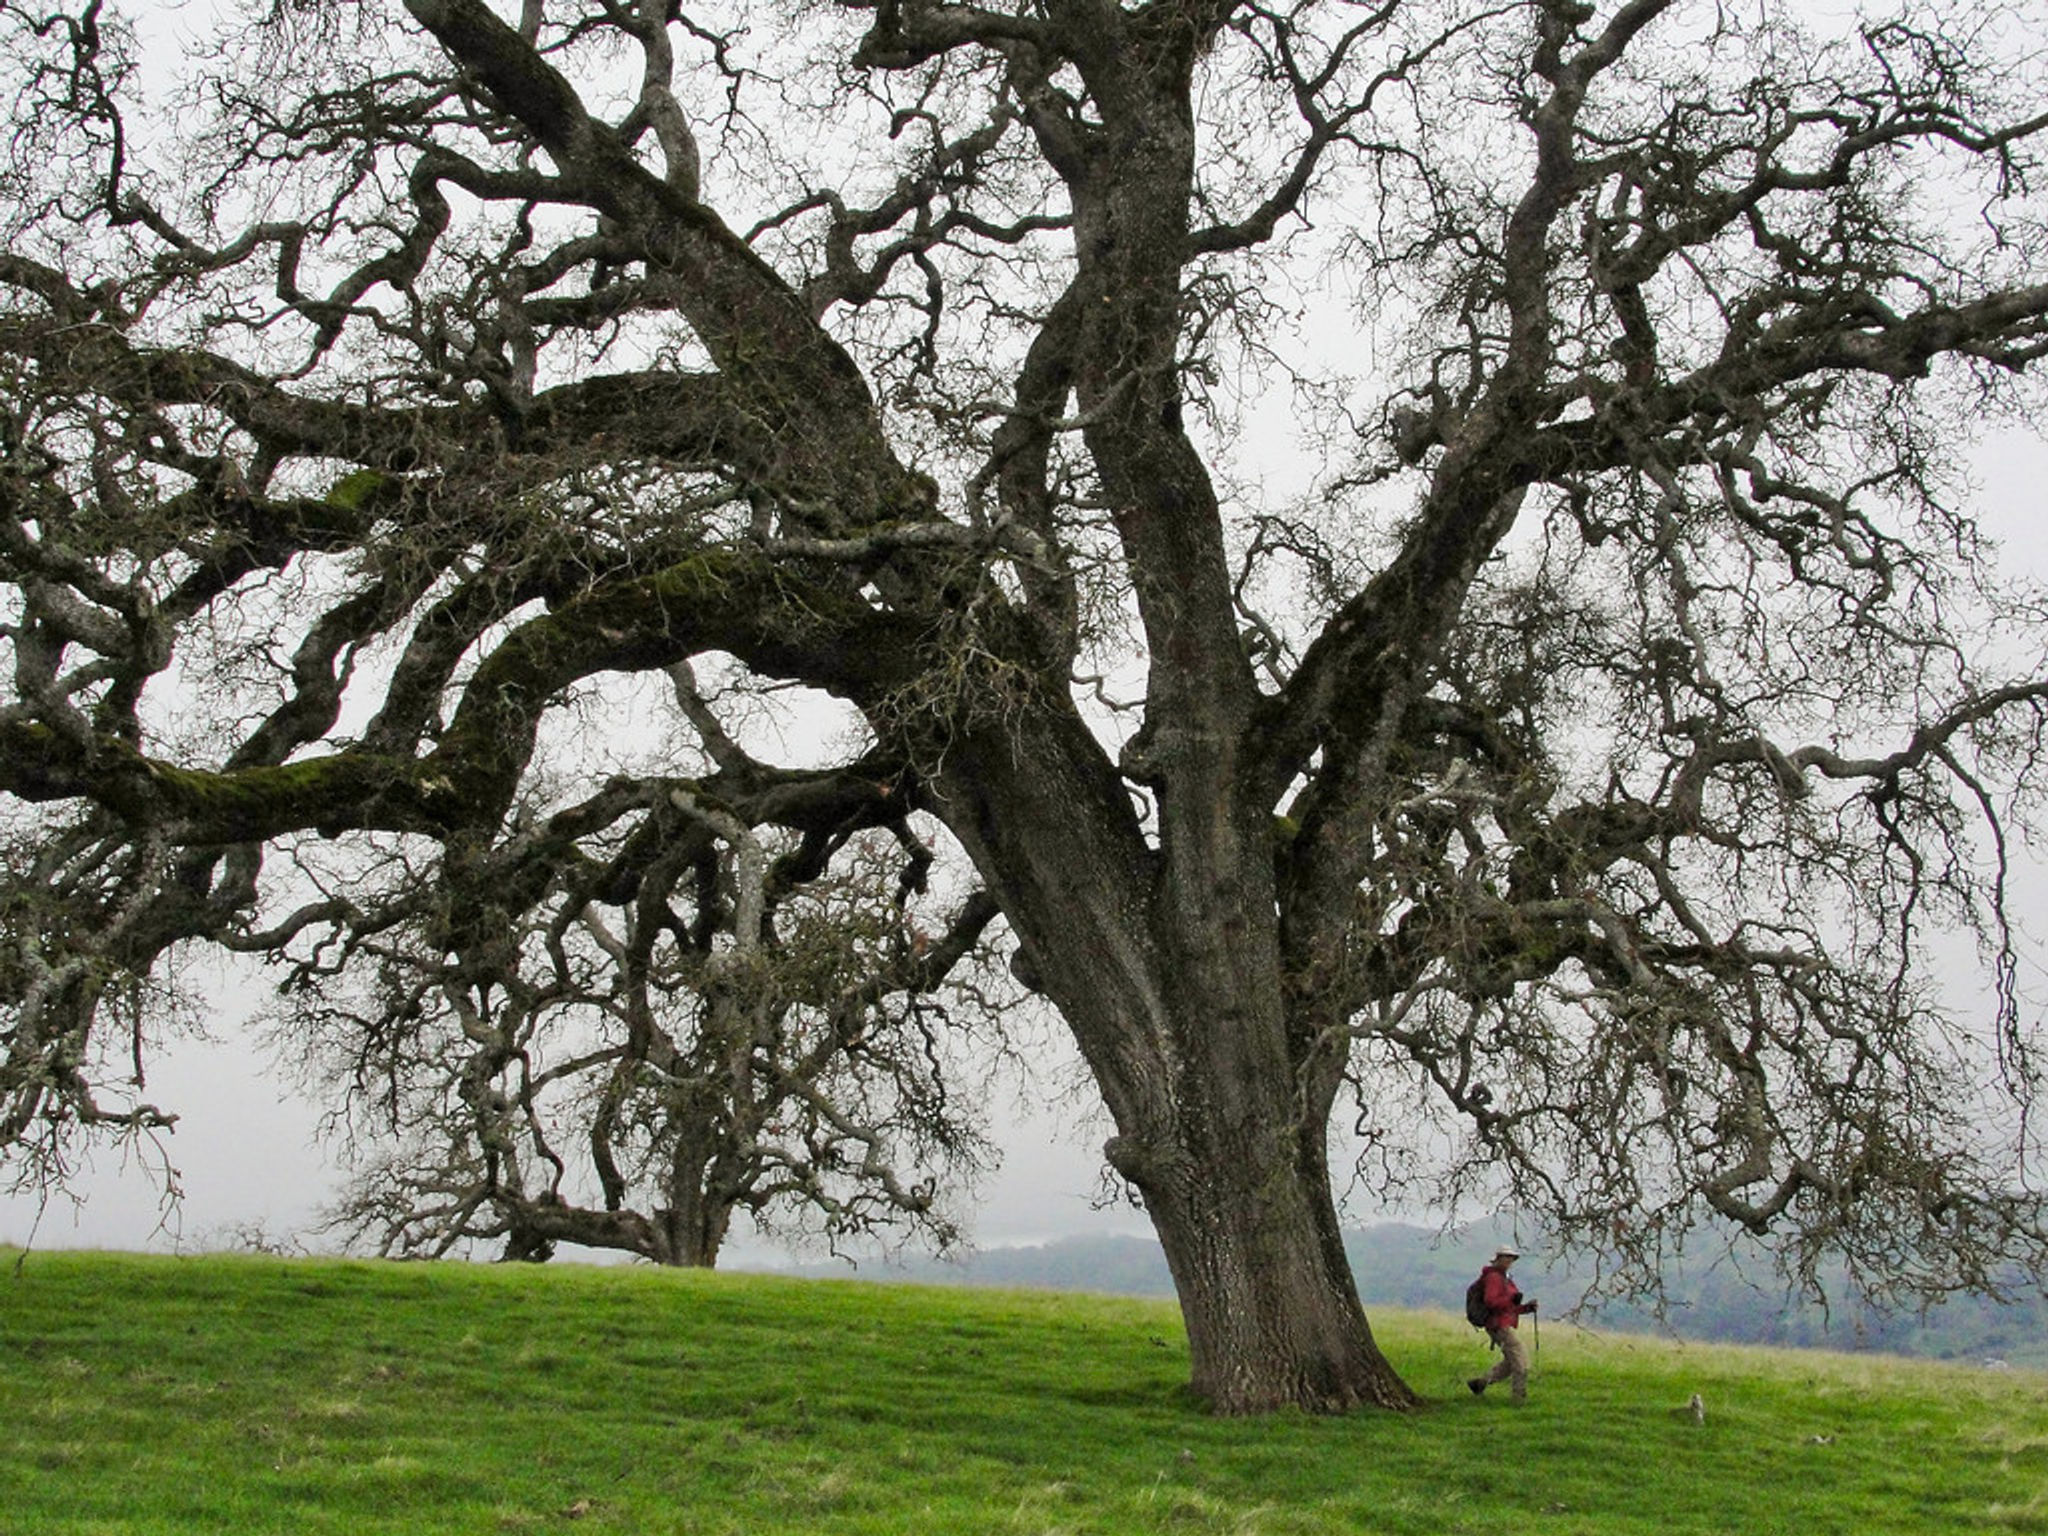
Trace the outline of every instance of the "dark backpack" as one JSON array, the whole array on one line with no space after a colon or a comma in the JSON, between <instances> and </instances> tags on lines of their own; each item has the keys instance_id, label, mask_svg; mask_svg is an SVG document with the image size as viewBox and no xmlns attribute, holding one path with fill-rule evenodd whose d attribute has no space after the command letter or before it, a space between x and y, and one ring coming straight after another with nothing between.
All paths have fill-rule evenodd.
<instances>
[{"instance_id":1,"label":"dark backpack","mask_svg":"<svg viewBox=\"0 0 2048 1536\"><path fill-rule=\"evenodd\" d=\"M1465 1313L1468 1323L1475 1328L1487 1329L1490 1319L1490 1314L1484 1298L1485 1283L1483 1274L1469 1285L1465 1294Z\"/></svg>"}]
</instances>

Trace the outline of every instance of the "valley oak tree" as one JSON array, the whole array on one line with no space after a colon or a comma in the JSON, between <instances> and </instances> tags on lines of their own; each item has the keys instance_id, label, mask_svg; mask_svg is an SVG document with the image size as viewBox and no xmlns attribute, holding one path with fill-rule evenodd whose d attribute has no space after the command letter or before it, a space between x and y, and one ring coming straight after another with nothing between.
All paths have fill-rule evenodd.
<instances>
[{"instance_id":1,"label":"valley oak tree","mask_svg":"<svg viewBox=\"0 0 2048 1536\"><path fill-rule=\"evenodd\" d=\"M581 956L693 985L731 986L807 888L878 846L937 837L971 875L906 907L875 984L915 1000L986 938L1065 1021L1115 1127L1104 1154L1155 1223L1179 1291L1197 1394L1224 1413L1413 1402L1370 1332L1338 1239L1340 1181L1532 1211L1641 1276L1702 1220L1775 1235L1790 1263L1927 1294L1985 1284L2044 1245L2013 850L2039 806L2048 614L1979 528L1964 456L1976 428L2026 420L2048 331L2041 168L2048 76L2037 4L1873 8L1858 19L1773 0L998 0L403 0L282 0L221 22L174 80L109 4L0 0L14 104L0 207L0 563L7 581L0 1134L20 1168L88 1136L161 1126L145 1077L182 957L205 945L374 969L382 917L411 902L402 965L482 1056L518 1065L512 994ZM1986 1001L1935 994L1930 940L1975 936ZM829 697L833 723L781 761L746 721ZM781 874L720 876L748 848Z\"/></svg>"},{"instance_id":2,"label":"valley oak tree","mask_svg":"<svg viewBox=\"0 0 2048 1536\"><path fill-rule=\"evenodd\" d=\"M889 809L889 787L846 778L779 776L785 819L809 790L820 831L775 856L743 814L761 802L734 789L761 771L700 705L698 719L722 766L708 781L617 799L569 852L536 861L524 847L494 869L520 896L483 895L488 921L458 935L446 924L446 892L430 872L351 868L328 900L299 909L271 935L237 935L237 947L289 950L291 937L318 932L324 939L290 958L271 1022L312 1094L329 1099L350 1175L331 1225L381 1253L439 1258L474 1241L501 1242L504 1258L545 1261L563 1244L626 1253L660 1264L713 1267L740 1212L757 1231L844 1241L885 1232L948 1247L959 1235L954 1213L985 1156L975 1062L960 1060L1008 1010L979 940L995 913L984 894L966 900L937 937L919 928L911 899L923 891L932 856L895 817L894 837L862 833L869 815ZM616 820L632 828L623 845L598 833Z\"/></svg>"}]
</instances>

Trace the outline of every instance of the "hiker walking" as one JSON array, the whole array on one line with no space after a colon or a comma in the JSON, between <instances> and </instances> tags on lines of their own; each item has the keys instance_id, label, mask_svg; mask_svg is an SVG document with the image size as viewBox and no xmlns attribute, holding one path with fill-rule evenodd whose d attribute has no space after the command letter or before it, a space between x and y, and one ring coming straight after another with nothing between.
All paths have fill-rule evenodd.
<instances>
[{"instance_id":1,"label":"hiker walking","mask_svg":"<svg viewBox=\"0 0 2048 1536\"><path fill-rule=\"evenodd\" d=\"M1493 1383L1510 1382L1513 1402L1520 1403L1526 1400L1528 1354L1517 1329L1521 1315L1537 1312L1536 1301L1525 1301L1510 1277L1509 1268L1521 1255L1511 1248L1502 1247L1483 1268L1468 1297L1468 1314L1484 1326L1493 1347L1499 1350L1502 1358L1486 1375L1467 1380L1468 1389L1477 1396Z\"/></svg>"}]
</instances>

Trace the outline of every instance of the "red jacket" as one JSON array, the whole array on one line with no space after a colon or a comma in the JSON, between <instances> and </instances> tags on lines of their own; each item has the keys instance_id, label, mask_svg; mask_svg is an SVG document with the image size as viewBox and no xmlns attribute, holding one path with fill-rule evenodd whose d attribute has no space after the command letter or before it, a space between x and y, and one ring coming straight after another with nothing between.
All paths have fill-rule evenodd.
<instances>
[{"instance_id":1,"label":"red jacket","mask_svg":"<svg viewBox=\"0 0 2048 1536\"><path fill-rule=\"evenodd\" d=\"M1527 1309L1522 1301L1522 1294L1503 1269L1490 1264L1482 1268L1482 1298L1487 1314L1489 1329L1518 1327L1519 1316Z\"/></svg>"}]
</instances>

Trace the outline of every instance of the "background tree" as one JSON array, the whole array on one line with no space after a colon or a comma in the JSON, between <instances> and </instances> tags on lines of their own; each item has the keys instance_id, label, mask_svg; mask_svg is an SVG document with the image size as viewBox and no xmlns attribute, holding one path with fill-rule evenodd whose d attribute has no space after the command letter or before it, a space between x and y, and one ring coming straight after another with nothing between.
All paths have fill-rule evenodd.
<instances>
[{"instance_id":1,"label":"background tree","mask_svg":"<svg viewBox=\"0 0 2048 1536\"><path fill-rule=\"evenodd\" d=\"M882 841L852 832L889 801L889 784L868 786L865 805L847 806L844 782L818 785L847 818L830 833L774 856L742 817L755 801L713 797L762 771L705 715L725 769L707 785L672 785L625 830L594 817L592 839L569 841L558 818L545 864L516 842L469 871L495 915L491 928L448 950L446 887L418 872L373 865L370 904L343 888L300 910L281 930L236 941L298 951L272 1018L316 1092L341 1093L342 1146L356 1168L333 1223L383 1252L441 1256L472 1240L502 1241L506 1258L547 1259L561 1243L632 1253L656 1263L711 1267L742 1210L756 1230L821 1236L831 1244L899 1227L944 1249L959 1235L949 1209L986 1156L977 1079L993 1049L980 1025L1002 1016L1014 985L961 962L994 914L985 897L970 898L936 940L918 927L911 899L925 889L932 856L899 819ZM967 1071L958 1062L970 1044L987 1047Z\"/></svg>"},{"instance_id":2,"label":"background tree","mask_svg":"<svg viewBox=\"0 0 2048 1536\"><path fill-rule=\"evenodd\" d=\"M52 1116L141 1125L156 1110L107 1098L108 978L149 974L184 939L251 943L284 893L276 852L396 839L441 905L414 966L577 921L543 853L616 826L616 904L665 899L661 860L700 833L661 810L662 751L712 730L686 716L639 762L572 736L577 698L709 653L845 700L862 724L834 765L769 773L744 827L818 833L771 791L890 785L891 812L940 820L1004 917L1018 975L1058 1006L1117 1126L1105 1155L1144 1200L1176 1277L1198 1392L1224 1411L1413 1400L1374 1345L1339 1243L1329 1133L1348 1092L1375 1187L1444 1152L1450 1188L1537 1209L1644 1268L1703 1217L1784 1233L1795 1269L1834 1252L1874 1279L1940 1290L2045 1249L2027 1114L2035 1076L2006 913L2006 834L2033 811L2044 697L2039 599L2001 583L1954 478L1959 422L2021 407L2017 381L2048 345L2038 173L2044 59L2018 5L1809 30L1790 6L1193 0L881 0L775 16L629 0L282 5L193 84L182 154L138 128L111 18L4 3L21 77L0 337L13 402L0 487L15 692L0 714L0 786L76 829L26 836L6 1074L15 1137ZM1999 991L1983 1019L1941 1015L1920 982L1927 934L1950 921L1983 937ZM1278 394L1302 430L1285 448L1260 411Z\"/></svg>"}]
</instances>

